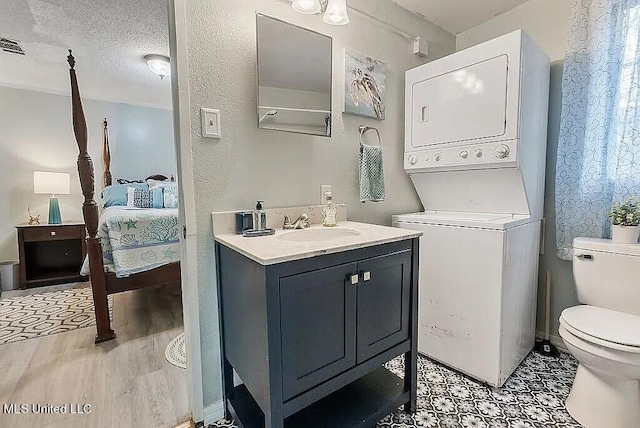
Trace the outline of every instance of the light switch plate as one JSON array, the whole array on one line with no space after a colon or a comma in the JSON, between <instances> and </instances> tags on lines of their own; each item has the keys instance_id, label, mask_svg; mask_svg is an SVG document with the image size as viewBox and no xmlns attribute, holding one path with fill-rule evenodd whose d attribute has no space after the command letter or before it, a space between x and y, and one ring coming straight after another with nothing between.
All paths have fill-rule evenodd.
<instances>
[{"instance_id":1,"label":"light switch plate","mask_svg":"<svg viewBox=\"0 0 640 428\"><path fill-rule=\"evenodd\" d=\"M202 137L215 138L221 138L220 111L216 109L201 108L201 115Z\"/></svg>"}]
</instances>

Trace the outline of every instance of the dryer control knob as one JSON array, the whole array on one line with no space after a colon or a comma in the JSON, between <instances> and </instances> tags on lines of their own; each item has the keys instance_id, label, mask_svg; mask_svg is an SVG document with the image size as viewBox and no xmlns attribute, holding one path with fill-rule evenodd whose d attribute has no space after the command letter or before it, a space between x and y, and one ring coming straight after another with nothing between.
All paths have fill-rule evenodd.
<instances>
[{"instance_id":1,"label":"dryer control knob","mask_svg":"<svg viewBox=\"0 0 640 428\"><path fill-rule=\"evenodd\" d=\"M459 157L463 159L467 159L469 154L467 150L460 152Z\"/></svg>"},{"instance_id":2,"label":"dryer control knob","mask_svg":"<svg viewBox=\"0 0 640 428\"><path fill-rule=\"evenodd\" d=\"M408 161L411 165L415 165L417 162L417 156L413 155L410 155L408 159Z\"/></svg>"},{"instance_id":3,"label":"dryer control knob","mask_svg":"<svg viewBox=\"0 0 640 428\"><path fill-rule=\"evenodd\" d=\"M475 155L477 158L481 158L483 155L483 151L481 149L477 149L479 150L476 150Z\"/></svg>"},{"instance_id":4,"label":"dryer control knob","mask_svg":"<svg viewBox=\"0 0 640 428\"><path fill-rule=\"evenodd\" d=\"M435 155L435 159L436 161L440 161L442 157L443 156L439 153Z\"/></svg>"},{"instance_id":5,"label":"dryer control knob","mask_svg":"<svg viewBox=\"0 0 640 428\"><path fill-rule=\"evenodd\" d=\"M510 150L509 146L502 144L495 149L495 155L498 159L502 159L506 158L509 154Z\"/></svg>"}]
</instances>

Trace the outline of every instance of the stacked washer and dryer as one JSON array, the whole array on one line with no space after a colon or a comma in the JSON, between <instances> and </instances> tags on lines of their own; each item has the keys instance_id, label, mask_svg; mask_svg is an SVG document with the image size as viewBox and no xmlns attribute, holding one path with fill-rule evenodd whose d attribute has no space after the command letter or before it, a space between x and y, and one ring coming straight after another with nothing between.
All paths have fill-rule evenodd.
<instances>
[{"instance_id":1,"label":"stacked washer and dryer","mask_svg":"<svg viewBox=\"0 0 640 428\"><path fill-rule=\"evenodd\" d=\"M535 334L536 296L544 195L549 75L549 57L522 31L517 31L410 70L406 73L405 140L404 168L410 176L425 209L420 213L393 216L393 226L424 232L421 241L419 300L419 352L493 386L501 386L533 347Z\"/></svg>"}]
</instances>

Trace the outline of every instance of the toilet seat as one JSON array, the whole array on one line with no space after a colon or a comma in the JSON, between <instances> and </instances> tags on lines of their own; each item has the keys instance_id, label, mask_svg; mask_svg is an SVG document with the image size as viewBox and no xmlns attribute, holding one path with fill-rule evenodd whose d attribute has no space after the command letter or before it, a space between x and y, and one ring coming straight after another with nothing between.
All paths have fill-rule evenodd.
<instances>
[{"instance_id":1,"label":"toilet seat","mask_svg":"<svg viewBox=\"0 0 640 428\"><path fill-rule=\"evenodd\" d=\"M561 325L572 334L591 343L612 349L633 353L640 353L640 316L628 314L608 309L585 305L564 309L560 318Z\"/></svg>"}]
</instances>

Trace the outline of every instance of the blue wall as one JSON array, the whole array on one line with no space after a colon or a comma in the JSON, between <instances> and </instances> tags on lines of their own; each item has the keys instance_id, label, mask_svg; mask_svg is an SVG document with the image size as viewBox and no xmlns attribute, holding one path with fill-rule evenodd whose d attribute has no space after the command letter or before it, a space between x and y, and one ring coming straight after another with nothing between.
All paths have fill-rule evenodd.
<instances>
[{"instance_id":1,"label":"blue wall","mask_svg":"<svg viewBox=\"0 0 640 428\"><path fill-rule=\"evenodd\" d=\"M572 271L572 263L558 258L556 254L555 215L555 173L562 100L561 86L563 61L556 61L551 64L549 114L548 129L546 175L545 204L545 232L544 253L541 257L539 273L539 283L537 321L537 331L544 331L546 276L546 271L550 271L552 280L552 293L550 323L550 332L553 336L558 334L560 314L564 309L578 304L576 294Z\"/></svg>"}]
</instances>

